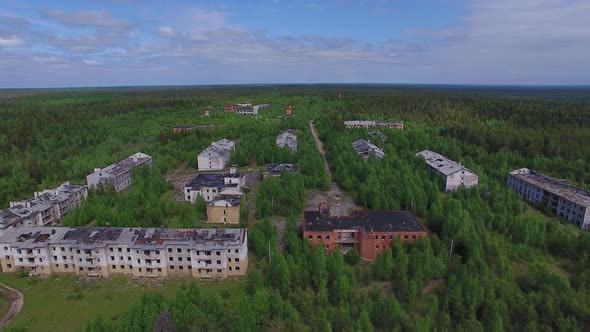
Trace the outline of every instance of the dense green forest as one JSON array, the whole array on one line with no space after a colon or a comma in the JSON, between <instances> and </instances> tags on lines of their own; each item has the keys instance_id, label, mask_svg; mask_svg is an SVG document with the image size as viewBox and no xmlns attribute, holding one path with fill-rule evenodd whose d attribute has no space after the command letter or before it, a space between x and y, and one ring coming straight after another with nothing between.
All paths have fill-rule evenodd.
<instances>
[{"instance_id":1,"label":"dense green forest","mask_svg":"<svg viewBox=\"0 0 590 332\"><path fill-rule=\"evenodd\" d=\"M590 235L522 202L505 184L508 171L526 166L589 188L590 172L586 166L590 158L590 97L584 96L547 98L408 89L345 89L343 99L337 99L337 89L286 88L276 89L179 89L139 91L77 91L0 97L0 204L6 206L9 200L30 196L33 190L55 185L66 180L81 184L94 166L104 166L139 150L154 156L155 168L135 173L136 184L126 193L92 192L87 202L65 219L65 223L78 226L90 223L137 226L193 226L197 208L174 202L162 175L184 163L194 167L196 154L212 140L225 137L239 141L232 162L243 166L277 162L298 162L302 173L263 181L256 194L256 224L249 230L250 268L240 296L202 296L196 283L185 287L172 299L149 294L116 320L98 315L86 325L86 331L252 331L261 330L318 331L427 330L496 331L582 331L590 329ZM395 244L371 264L361 261L356 252L326 254L302 240L298 226L307 190L326 190L329 182L308 126L312 119L318 128L335 181L343 190L354 194L357 203L370 209L411 209L431 230L429 237L413 245ZM414 153L424 149L435 150L466 165L480 174L480 186L445 195ZM388 138L382 145L387 157L365 161L350 148L354 140L367 137L367 130L343 128L343 119L404 120L406 130L383 129ZM220 109L223 104L245 100L274 105L258 117L245 118L219 111L206 118L200 115L208 104ZM297 129L300 148L296 154L274 146L275 136L286 128ZM218 130L173 135L170 129L176 124L223 124ZM287 217L284 238L280 241L274 223L276 215ZM292 118L279 118L286 104L293 104L295 114Z\"/></svg>"}]
</instances>

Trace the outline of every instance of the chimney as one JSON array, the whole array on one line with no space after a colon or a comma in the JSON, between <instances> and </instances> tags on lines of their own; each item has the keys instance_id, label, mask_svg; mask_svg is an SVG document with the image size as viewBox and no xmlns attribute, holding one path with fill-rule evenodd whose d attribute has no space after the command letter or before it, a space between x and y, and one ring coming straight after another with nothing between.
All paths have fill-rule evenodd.
<instances>
[{"instance_id":1,"label":"chimney","mask_svg":"<svg viewBox=\"0 0 590 332\"><path fill-rule=\"evenodd\" d=\"M236 174L238 169L238 165L231 165L230 168L230 174Z\"/></svg>"}]
</instances>

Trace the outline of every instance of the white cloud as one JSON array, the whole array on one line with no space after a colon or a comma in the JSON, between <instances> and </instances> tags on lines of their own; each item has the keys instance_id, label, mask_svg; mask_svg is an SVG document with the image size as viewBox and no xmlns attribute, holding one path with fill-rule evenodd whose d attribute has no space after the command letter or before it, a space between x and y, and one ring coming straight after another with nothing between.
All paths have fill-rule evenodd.
<instances>
[{"instance_id":1,"label":"white cloud","mask_svg":"<svg viewBox=\"0 0 590 332\"><path fill-rule=\"evenodd\" d=\"M41 15L47 19L72 27L93 27L120 31L130 29L130 24L125 20L114 18L110 12L108 11L81 10L68 12L61 10L46 10L41 12Z\"/></svg>"},{"instance_id":2,"label":"white cloud","mask_svg":"<svg viewBox=\"0 0 590 332\"><path fill-rule=\"evenodd\" d=\"M100 63L100 62L96 60L92 59L84 59L83 62L84 64L93 66L101 64Z\"/></svg>"},{"instance_id":3,"label":"white cloud","mask_svg":"<svg viewBox=\"0 0 590 332\"><path fill-rule=\"evenodd\" d=\"M16 47L24 45L24 40L21 38L15 36L5 37L1 37L0 35L0 47L6 47L4 48L12 47Z\"/></svg>"},{"instance_id":4,"label":"white cloud","mask_svg":"<svg viewBox=\"0 0 590 332\"><path fill-rule=\"evenodd\" d=\"M167 26L160 26L156 31L156 32L159 36L169 38L169 37L173 37L176 35L176 31L171 27Z\"/></svg>"}]
</instances>

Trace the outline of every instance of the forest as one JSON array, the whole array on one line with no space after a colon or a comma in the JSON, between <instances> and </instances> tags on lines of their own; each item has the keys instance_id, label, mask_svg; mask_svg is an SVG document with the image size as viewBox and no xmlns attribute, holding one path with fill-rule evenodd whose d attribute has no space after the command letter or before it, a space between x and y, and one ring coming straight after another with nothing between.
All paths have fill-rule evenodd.
<instances>
[{"instance_id":1,"label":"forest","mask_svg":"<svg viewBox=\"0 0 590 332\"><path fill-rule=\"evenodd\" d=\"M183 164L194 167L196 154L213 140L225 137L239 141L231 163L259 167L270 162L295 162L301 165L301 173L262 181L256 195L256 222L249 230L250 268L238 295L202 296L199 284L187 284L172 299L149 293L117 319L98 315L86 324L84 331L388 331L392 330L525 331L582 331L590 329L590 234L524 202L506 187L507 172L525 166L569 181L583 188L590 189L590 172L586 166L590 158L590 94L570 96L562 92L551 98L519 92L515 95L418 89L311 87L140 90L134 91L75 91L0 97L0 206L6 207L10 200L29 197L34 190L53 186L66 180L83 184L86 173L140 150L154 156L155 168L134 173L134 188L118 195L108 191L92 192L87 202L64 220L66 225L83 225L195 227L198 208L173 201L163 175ZM308 190L326 190L330 181L324 169L307 124L312 119L318 128L335 182L346 192L352 194L359 205L369 209L411 209L429 229L429 236L413 245L396 242L373 263L363 262L355 251L327 253L303 240L298 226ZM444 194L415 153L425 149L434 150L469 167L480 175L480 184L475 188ZM366 129L345 129L341 121L352 120L404 120L405 130L382 129L388 140L379 144L387 155L381 160L363 160L350 146L355 139L368 138ZM208 104L218 108L225 104L245 100L272 103L271 109L257 117L245 118L221 112L205 118L200 115ZM286 128L297 129L300 149L295 154L274 145L275 136ZM172 134L171 127L179 124L223 124L218 130ZM287 220L282 240L274 222L277 215ZM295 117L279 118L286 104L293 104ZM344 89L343 98L338 100L337 90Z\"/></svg>"}]
</instances>

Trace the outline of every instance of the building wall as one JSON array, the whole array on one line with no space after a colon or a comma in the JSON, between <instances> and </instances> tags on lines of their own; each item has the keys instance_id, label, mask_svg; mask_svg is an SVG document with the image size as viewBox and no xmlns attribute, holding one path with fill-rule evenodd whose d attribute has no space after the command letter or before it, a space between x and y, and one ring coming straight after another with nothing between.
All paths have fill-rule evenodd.
<instances>
[{"instance_id":1,"label":"building wall","mask_svg":"<svg viewBox=\"0 0 590 332\"><path fill-rule=\"evenodd\" d=\"M478 176L475 174L467 170L464 170L457 172L448 176L441 175L445 181L445 191L454 191L461 187L469 188L474 186L478 184Z\"/></svg>"},{"instance_id":2,"label":"building wall","mask_svg":"<svg viewBox=\"0 0 590 332\"><path fill-rule=\"evenodd\" d=\"M240 216L240 209L239 205L237 206L216 206L208 205L207 210L207 223L227 223L238 224Z\"/></svg>"},{"instance_id":3,"label":"building wall","mask_svg":"<svg viewBox=\"0 0 590 332\"><path fill-rule=\"evenodd\" d=\"M198 168L200 171L217 170L223 170L227 162L228 158L222 156L215 153L208 152L204 152L198 155Z\"/></svg>"},{"instance_id":4,"label":"building wall","mask_svg":"<svg viewBox=\"0 0 590 332\"><path fill-rule=\"evenodd\" d=\"M196 248L187 244L173 244L151 249L130 248L126 245L111 245L94 248L55 244L48 244L44 247L25 249L12 248L8 243L0 243L0 265L3 272L15 272L19 269L31 270L36 275L46 275L64 273L96 277L107 277L115 275L125 275L148 278L175 277L224 278L230 276L242 276L247 273L248 261L247 232L240 246L229 246Z\"/></svg>"}]
</instances>

